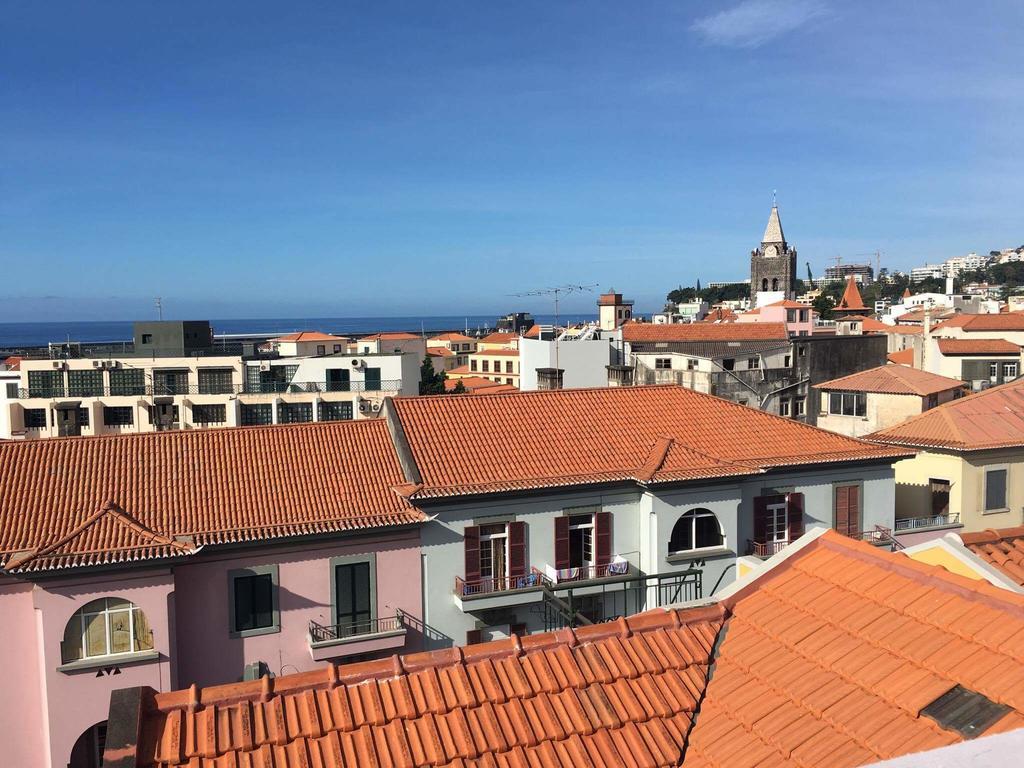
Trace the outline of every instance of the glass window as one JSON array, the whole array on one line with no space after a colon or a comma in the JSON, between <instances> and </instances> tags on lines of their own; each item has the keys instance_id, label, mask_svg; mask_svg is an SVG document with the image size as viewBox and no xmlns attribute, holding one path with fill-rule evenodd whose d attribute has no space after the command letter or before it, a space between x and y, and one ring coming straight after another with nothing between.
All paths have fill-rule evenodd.
<instances>
[{"instance_id":1,"label":"glass window","mask_svg":"<svg viewBox=\"0 0 1024 768\"><path fill-rule=\"evenodd\" d=\"M188 370L153 370L153 380L154 394L162 395L188 394Z\"/></svg>"},{"instance_id":2,"label":"glass window","mask_svg":"<svg viewBox=\"0 0 1024 768\"><path fill-rule=\"evenodd\" d=\"M991 362L989 366L989 373L990 377L993 381L998 379L999 369L999 363L995 362Z\"/></svg>"},{"instance_id":3,"label":"glass window","mask_svg":"<svg viewBox=\"0 0 1024 768\"><path fill-rule=\"evenodd\" d=\"M787 309L787 322L796 322L797 318L797 310L793 309Z\"/></svg>"},{"instance_id":4,"label":"glass window","mask_svg":"<svg viewBox=\"0 0 1024 768\"><path fill-rule=\"evenodd\" d=\"M115 368L110 370L110 395L115 396L128 396L141 395L145 393L145 378L143 369L125 368Z\"/></svg>"},{"instance_id":5,"label":"glass window","mask_svg":"<svg viewBox=\"0 0 1024 768\"><path fill-rule=\"evenodd\" d=\"M695 370L697 367L697 360L688 357L687 362L687 370Z\"/></svg>"},{"instance_id":6,"label":"glass window","mask_svg":"<svg viewBox=\"0 0 1024 768\"><path fill-rule=\"evenodd\" d=\"M784 362L783 367L791 367L792 361L792 357L788 354L784 356Z\"/></svg>"},{"instance_id":7,"label":"glass window","mask_svg":"<svg viewBox=\"0 0 1024 768\"><path fill-rule=\"evenodd\" d=\"M333 347L333 353L336 354L341 353L342 349L340 344L334 344Z\"/></svg>"},{"instance_id":8,"label":"glass window","mask_svg":"<svg viewBox=\"0 0 1024 768\"><path fill-rule=\"evenodd\" d=\"M25 429L43 429L47 427L47 410L44 408L23 409Z\"/></svg>"},{"instance_id":9,"label":"glass window","mask_svg":"<svg viewBox=\"0 0 1024 768\"><path fill-rule=\"evenodd\" d=\"M274 569L268 568L261 568L234 572L230 575L232 599L231 631L236 633L275 627L277 623L276 610L276 581Z\"/></svg>"},{"instance_id":10,"label":"glass window","mask_svg":"<svg viewBox=\"0 0 1024 768\"><path fill-rule=\"evenodd\" d=\"M63 370L29 370L28 377L29 397L38 397L49 398L66 396L64 385Z\"/></svg>"},{"instance_id":11,"label":"glass window","mask_svg":"<svg viewBox=\"0 0 1024 768\"><path fill-rule=\"evenodd\" d=\"M789 541L788 534L788 523L787 506L785 502L767 505L766 535L767 543L785 543Z\"/></svg>"},{"instance_id":12,"label":"glass window","mask_svg":"<svg viewBox=\"0 0 1024 768\"><path fill-rule=\"evenodd\" d=\"M785 398L779 400L779 415L786 417L790 416L790 400Z\"/></svg>"},{"instance_id":13,"label":"glass window","mask_svg":"<svg viewBox=\"0 0 1024 768\"><path fill-rule=\"evenodd\" d=\"M672 368L672 363L671 358L655 358L655 370L668 370Z\"/></svg>"},{"instance_id":14,"label":"glass window","mask_svg":"<svg viewBox=\"0 0 1024 768\"><path fill-rule=\"evenodd\" d=\"M68 379L69 383L68 390L70 397L95 397L103 395L103 374L102 370L89 369L91 370L68 370Z\"/></svg>"},{"instance_id":15,"label":"glass window","mask_svg":"<svg viewBox=\"0 0 1024 768\"><path fill-rule=\"evenodd\" d=\"M723 359L722 364L723 369L729 371L734 370L735 364L735 360L730 358L726 359Z\"/></svg>"},{"instance_id":16,"label":"glass window","mask_svg":"<svg viewBox=\"0 0 1024 768\"><path fill-rule=\"evenodd\" d=\"M482 372L489 372L489 361L485 359L485 360L482 361Z\"/></svg>"},{"instance_id":17,"label":"glass window","mask_svg":"<svg viewBox=\"0 0 1024 768\"><path fill-rule=\"evenodd\" d=\"M318 404L318 421L351 420L353 417L353 406L352 402L346 401L336 402L320 401Z\"/></svg>"},{"instance_id":18,"label":"glass window","mask_svg":"<svg viewBox=\"0 0 1024 768\"><path fill-rule=\"evenodd\" d=\"M198 378L198 390L199 394L225 394L232 393L234 389L232 380L233 372L231 368L201 368L197 370Z\"/></svg>"},{"instance_id":19,"label":"glass window","mask_svg":"<svg viewBox=\"0 0 1024 768\"><path fill-rule=\"evenodd\" d=\"M801 417L805 415L806 411L805 402L805 398L799 397L794 399L794 416Z\"/></svg>"},{"instance_id":20,"label":"glass window","mask_svg":"<svg viewBox=\"0 0 1024 768\"><path fill-rule=\"evenodd\" d=\"M153 649L153 636L144 614L138 607L126 600L115 598L102 598L87 604L73 615L66 626L61 647L62 663L68 663L90 658L103 657L118 654L136 653Z\"/></svg>"},{"instance_id":21,"label":"glass window","mask_svg":"<svg viewBox=\"0 0 1024 768\"><path fill-rule=\"evenodd\" d=\"M272 404L242 404L240 414L241 422L243 426L268 425L273 423Z\"/></svg>"},{"instance_id":22,"label":"glass window","mask_svg":"<svg viewBox=\"0 0 1024 768\"><path fill-rule=\"evenodd\" d=\"M748 369L760 369L760 361L758 357L753 357L748 359Z\"/></svg>"},{"instance_id":23,"label":"glass window","mask_svg":"<svg viewBox=\"0 0 1024 768\"><path fill-rule=\"evenodd\" d=\"M508 373L513 373L513 361L510 360L505 362L505 372Z\"/></svg>"},{"instance_id":24,"label":"glass window","mask_svg":"<svg viewBox=\"0 0 1024 768\"><path fill-rule=\"evenodd\" d=\"M278 407L278 423L283 424L312 422L313 418L312 403L280 403Z\"/></svg>"},{"instance_id":25,"label":"glass window","mask_svg":"<svg viewBox=\"0 0 1024 768\"><path fill-rule=\"evenodd\" d=\"M127 426L134 424L134 409L129 406L118 406L112 407L108 406L103 408L104 425L109 426Z\"/></svg>"},{"instance_id":26,"label":"glass window","mask_svg":"<svg viewBox=\"0 0 1024 768\"><path fill-rule=\"evenodd\" d=\"M364 375L365 391L380 391L382 387L381 372L380 367L366 367Z\"/></svg>"},{"instance_id":27,"label":"glass window","mask_svg":"<svg viewBox=\"0 0 1024 768\"><path fill-rule=\"evenodd\" d=\"M335 565L335 591L337 636L342 637L365 633L371 630L372 615L370 562L357 562Z\"/></svg>"},{"instance_id":28,"label":"glass window","mask_svg":"<svg viewBox=\"0 0 1024 768\"><path fill-rule=\"evenodd\" d=\"M578 514L569 516L569 567L587 567L593 563L593 540L594 520L592 514Z\"/></svg>"},{"instance_id":29,"label":"glass window","mask_svg":"<svg viewBox=\"0 0 1024 768\"><path fill-rule=\"evenodd\" d=\"M1003 364L1003 376L1004 380L1011 380L1016 378L1018 374L1018 363L1014 362L1007 362Z\"/></svg>"},{"instance_id":30,"label":"glass window","mask_svg":"<svg viewBox=\"0 0 1024 768\"><path fill-rule=\"evenodd\" d=\"M6 383L6 395L8 399L14 399L18 398L18 385L16 382Z\"/></svg>"},{"instance_id":31,"label":"glass window","mask_svg":"<svg viewBox=\"0 0 1024 768\"><path fill-rule=\"evenodd\" d=\"M717 519L709 509L698 508L684 513L675 524L672 531L669 546L669 553L686 552L701 549L724 546L724 537Z\"/></svg>"},{"instance_id":32,"label":"glass window","mask_svg":"<svg viewBox=\"0 0 1024 768\"><path fill-rule=\"evenodd\" d=\"M1006 492L1007 482L1007 471L1004 467L1003 469L990 469L986 471L985 478L985 510L988 511L1005 509L1007 506L1007 496Z\"/></svg>"},{"instance_id":33,"label":"glass window","mask_svg":"<svg viewBox=\"0 0 1024 768\"><path fill-rule=\"evenodd\" d=\"M193 422L199 424L221 424L226 423L226 404L195 404L192 408L192 412Z\"/></svg>"},{"instance_id":34,"label":"glass window","mask_svg":"<svg viewBox=\"0 0 1024 768\"><path fill-rule=\"evenodd\" d=\"M938 406L938 394L930 394L927 399L926 410L929 409L934 408Z\"/></svg>"},{"instance_id":35,"label":"glass window","mask_svg":"<svg viewBox=\"0 0 1024 768\"><path fill-rule=\"evenodd\" d=\"M325 355L326 353L326 345L317 345L316 348L316 354L319 355Z\"/></svg>"},{"instance_id":36,"label":"glass window","mask_svg":"<svg viewBox=\"0 0 1024 768\"><path fill-rule=\"evenodd\" d=\"M478 371L477 364L477 360L475 359L471 359L470 362L470 370L474 372Z\"/></svg>"},{"instance_id":37,"label":"glass window","mask_svg":"<svg viewBox=\"0 0 1024 768\"><path fill-rule=\"evenodd\" d=\"M485 525L480 527L480 575L482 579L505 579L508 575L508 552L507 547L508 539L506 523Z\"/></svg>"}]
</instances>

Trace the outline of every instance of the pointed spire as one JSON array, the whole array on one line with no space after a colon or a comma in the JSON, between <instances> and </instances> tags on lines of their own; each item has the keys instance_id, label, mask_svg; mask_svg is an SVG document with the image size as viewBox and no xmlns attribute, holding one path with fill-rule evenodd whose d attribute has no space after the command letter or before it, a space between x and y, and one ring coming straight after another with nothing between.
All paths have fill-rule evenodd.
<instances>
[{"instance_id":1,"label":"pointed spire","mask_svg":"<svg viewBox=\"0 0 1024 768\"><path fill-rule=\"evenodd\" d=\"M853 275L849 275L848 278L846 288L838 306L841 309L852 309L861 310L866 309L860 293Z\"/></svg>"},{"instance_id":2,"label":"pointed spire","mask_svg":"<svg viewBox=\"0 0 1024 768\"><path fill-rule=\"evenodd\" d=\"M902 297L905 300L912 297L909 287L906 287Z\"/></svg>"},{"instance_id":3,"label":"pointed spire","mask_svg":"<svg viewBox=\"0 0 1024 768\"><path fill-rule=\"evenodd\" d=\"M785 241L777 206L773 198L773 204L768 222L762 239L762 243L784 243Z\"/></svg>"}]
</instances>

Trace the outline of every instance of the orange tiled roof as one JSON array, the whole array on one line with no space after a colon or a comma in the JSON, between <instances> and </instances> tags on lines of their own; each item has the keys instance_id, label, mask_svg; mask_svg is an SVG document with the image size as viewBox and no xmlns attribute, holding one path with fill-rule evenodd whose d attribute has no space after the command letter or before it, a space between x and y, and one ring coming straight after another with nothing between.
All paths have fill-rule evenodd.
<instances>
[{"instance_id":1,"label":"orange tiled roof","mask_svg":"<svg viewBox=\"0 0 1024 768\"><path fill-rule=\"evenodd\" d=\"M805 304L792 300L787 299L765 305L771 307L783 307L789 309L813 309L810 305Z\"/></svg>"},{"instance_id":2,"label":"orange tiled roof","mask_svg":"<svg viewBox=\"0 0 1024 768\"><path fill-rule=\"evenodd\" d=\"M885 365L814 385L817 389L858 391L885 394L914 395L924 396L949 390L963 388L964 384L961 380L946 377L920 370L898 365Z\"/></svg>"},{"instance_id":3,"label":"orange tiled roof","mask_svg":"<svg viewBox=\"0 0 1024 768\"><path fill-rule=\"evenodd\" d=\"M888 353L887 358L888 362L894 364L906 366L913 366L914 360L914 350L909 348L895 352Z\"/></svg>"},{"instance_id":4,"label":"orange tiled roof","mask_svg":"<svg viewBox=\"0 0 1024 768\"><path fill-rule=\"evenodd\" d=\"M873 433L867 439L892 445L945 448L957 451L969 451L1005 447L1024 446L1024 377L1009 383L940 405L893 427Z\"/></svg>"},{"instance_id":5,"label":"orange tiled roof","mask_svg":"<svg viewBox=\"0 0 1024 768\"><path fill-rule=\"evenodd\" d=\"M965 317L951 308L939 308L933 307L929 309L923 308L915 309L905 313L896 318L897 324L908 323L912 322L917 323L923 323L926 316L930 314L932 321L937 323L932 330L937 330L943 326L959 325L958 317ZM944 320L946 321L938 325L938 320Z\"/></svg>"},{"instance_id":6,"label":"orange tiled roof","mask_svg":"<svg viewBox=\"0 0 1024 768\"><path fill-rule=\"evenodd\" d=\"M359 339L361 341L404 340L417 340L421 338L420 336L405 332L384 332L366 336Z\"/></svg>"},{"instance_id":7,"label":"orange tiled roof","mask_svg":"<svg viewBox=\"0 0 1024 768\"><path fill-rule=\"evenodd\" d=\"M539 339L542 331L540 324L535 324L522 335L527 338Z\"/></svg>"},{"instance_id":8,"label":"orange tiled roof","mask_svg":"<svg viewBox=\"0 0 1024 768\"><path fill-rule=\"evenodd\" d=\"M23 357L14 355L16 356L8 356L3 362L4 366L9 370L19 370Z\"/></svg>"},{"instance_id":9,"label":"orange tiled roof","mask_svg":"<svg viewBox=\"0 0 1024 768\"><path fill-rule=\"evenodd\" d=\"M111 725L139 741L115 746L141 768L211 768L215 765L336 768L444 766L448 768L712 768L856 766L962 741L965 737L921 712L957 684L1008 708L983 734L989 735L1024 727L1024 596L846 538L828 531L756 580L713 606L659 609L604 624L340 666L249 682L160 693L145 689L144 706Z\"/></svg>"},{"instance_id":10,"label":"orange tiled roof","mask_svg":"<svg viewBox=\"0 0 1024 768\"><path fill-rule=\"evenodd\" d=\"M437 335L429 338L428 341L454 341L468 343L472 343L477 340L463 334L454 332Z\"/></svg>"},{"instance_id":11,"label":"orange tiled roof","mask_svg":"<svg viewBox=\"0 0 1024 768\"><path fill-rule=\"evenodd\" d=\"M936 326L935 331L950 327L960 327L966 332L1003 331L1024 331L1024 313L1018 312L1001 314L962 314L953 319Z\"/></svg>"},{"instance_id":12,"label":"orange tiled roof","mask_svg":"<svg viewBox=\"0 0 1024 768\"><path fill-rule=\"evenodd\" d=\"M446 347L428 347L426 351L428 355L443 357L450 357L455 356L455 352Z\"/></svg>"},{"instance_id":13,"label":"orange tiled roof","mask_svg":"<svg viewBox=\"0 0 1024 768\"><path fill-rule=\"evenodd\" d=\"M948 356L986 354L1004 354L1019 355L1022 348L1018 345L1003 339L939 339L937 342L940 353Z\"/></svg>"},{"instance_id":14,"label":"orange tiled roof","mask_svg":"<svg viewBox=\"0 0 1024 768\"><path fill-rule=\"evenodd\" d=\"M394 401L422 481L412 498L427 498L608 482L669 482L712 477L759 474L769 467L865 459L887 460L908 455L906 451L890 453L860 441L769 414L682 387L650 386L525 392L515 398L482 396L471 398L427 397L405 398ZM586 462L580 459L581 446L586 448Z\"/></svg>"},{"instance_id":15,"label":"orange tiled roof","mask_svg":"<svg viewBox=\"0 0 1024 768\"><path fill-rule=\"evenodd\" d=\"M836 309L853 310L863 310L868 308L864 304L856 282L851 274L848 278L846 287L838 305Z\"/></svg>"},{"instance_id":16,"label":"orange tiled roof","mask_svg":"<svg viewBox=\"0 0 1024 768\"><path fill-rule=\"evenodd\" d=\"M737 317L737 313L731 309L721 308L712 308L701 322L710 324L717 323L727 323L736 321Z\"/></svg>"},{"instance_id":17,"label":"orange tiled roof","mask_svg":"<svg viewBox=\"0 0 1024 768\"><path fill-rule=\"evenodd\" d=\"M923 333L923 329L918 326L905 326L891 325L869 317L853 316L844 319L849 320L861 320L862 331L869 332L896 333L906 335L915 335Z\"/></svg>"},{"instance_id":18,"label":"orange tiled roof","mask_svg":"<svg viewBox=\"0 0 1024 768\"><path fill-rule=\"evenodd\" d=\"M391 489L406 482L384 420L269 426L0 443L0 484L4 489L4 511L0 519L0 560L8 570L45 570L149 559L181 554L206 545L259 540L417 522L422 516Z\"/></svg>"},{"instance_id":19,"label":"orange tiled roof","mask_svg":"<svg viewBox=\"0 0 1024 768\"><path fill-rule=\"evenodd\" d=\"M494 332L480 339L479 338L479 343L497 344L510 344L518 338L516 334L503 332Z\"/></svg>"},{"instance_id":20,"label":"orange tiled roof","mask_svg":"<svg viewBox=\"0 0 1024 768\"><path fill-rule=\"evenodd\" d=\"M630 342L681 342L704 341L779 340L789 340L785 323L725 323L721 324L703 323L653 324L643 323L627 323L622 326L623 340Z\"/></svg>"},{"instance_id":21,"label":"orange tiled roof","mask_svg":"<svg viewBox=\"0 0 1024 768\"><path fill-rule=\"evenodd\" d=\"M328 341L336 341L343 342L348 340L344 338L315 331L301 331L271 339L270 341L283 342L305 342Z\"/></svg>"},{"instance_id":22,"label":"orange tiled roof","mask_svg":"<svg viewBox=\"0 0 1024 768\"><path fill-rule=\"evenodd\" d=\"M497 356L504 356L519 357L519 351L515 349L486 349L484 350L479 350L473 354L474 357L481 358Z\"/></svg>"},{"instance_id":23,"label":"orange tiled roof","mask_svg":"<svg viewBox=\"0 0 1024 768\"><path fill-rule=\"evenodd\" d=\"M480 376L467 376L467 377L455 379L447 379L445 383L446 389L450 391L456 387L457 383L461 382L465 389L472 393L485 390L490 391L498 387L507 386Z\"/></svg>"},{"instance_id":24,"label":"orange tiled roof","mask_svg":"<svg viewBox=\"0 0 1024 768\"><path fill-rule=\"evenodd\" d=\"M983 531L960 534L960 538L968 549L1006 574L1018 584L1024 586L1024 526L1002 529L987 529Z\"/></svg>"}]
</instances>

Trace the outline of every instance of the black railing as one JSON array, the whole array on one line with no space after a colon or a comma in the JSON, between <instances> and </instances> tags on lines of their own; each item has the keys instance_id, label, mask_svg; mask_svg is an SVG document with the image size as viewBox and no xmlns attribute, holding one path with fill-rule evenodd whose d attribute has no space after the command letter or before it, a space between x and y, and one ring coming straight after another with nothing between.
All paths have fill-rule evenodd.
<instances>
[{"instance_id":1,"label":"black railing","mask_svg":"<svg viewBox=\"0 0 1024 768\"><path fill-rule=\"evenodd\" d=\"M322 625L312 619L309 624L309 638L312 643L322 643L352 638L400 631L405 629L403 612L399 611L395 615L362 621L348 622L330 625Z\"/></svg>"},{"instance_id":2,"label":"black railing","mask_svg":"<svg viewBox=\"0 0 1024 768\"><path fill-rule=\"evenodd\" d=\"M400 391L401 387L401 380L374 380L370 381L334 382L287 382L275 381L246 384L242 391L246 394L305 393L352 392Z\"/></svg>"},{"instance_id":3,"label":"black railing","mask_svg":"<svg viewBox=\"0 0 1024 768\"><path fill-rule=\"evenodd\" d=\"M455 580L454 593L460 597L466 597L524 589L538 588L542 586L551 586L551 582L545 575L535 568L531 568L530 572L516 576L501 576L485 577L469 580L457 576Z\"/></svg>"},{"instance_id":4,"label":"black railing","mask_svg":"<svg viewBox=\"0 0 1024 768\"><path fill-rule=\"evenodd\" d=\"M50 399L131 396L148 397L194 395L241 394L286 394L352 392L397 392L401 390L401 380L383 380L381 381L339 383L311 382L270 382L244 385L232 384L173 385L159 384L98 386L94 387L39 387L19 388L18 397L22 399L37 398Z\"/></svg>"}]
</instances>

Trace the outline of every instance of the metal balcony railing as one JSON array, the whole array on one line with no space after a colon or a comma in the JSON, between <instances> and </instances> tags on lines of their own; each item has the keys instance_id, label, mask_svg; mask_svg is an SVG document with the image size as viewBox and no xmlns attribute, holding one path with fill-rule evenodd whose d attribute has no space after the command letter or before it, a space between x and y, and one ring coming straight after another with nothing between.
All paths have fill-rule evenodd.
<instances>
[{"instance_id":1,"label":"metal balcony railing","mask_svg":"<svg viewBox=\"0 0 1024 768\"><path fill-rule=\"evenodd\" d=\"M551 582L543 573L532 567L529 573L519 576L508 577L504 576L486 577L468 581L460 577L455 577L455 594L460 597L469 597L487 594L504 592L521 589L536 588L543 586L551 587Z\"/></svg>"},{"instance_id":2,"label":"metal balcony railing","mask_svg":"<svg viewBox=\"0 0 1024 768\"><path fill-rule=\"evenodd\" d=\"M21 388L17 391L20 399L43 398L47 399L64 398L112 397L127 396L167 396L192 395L236 394L242 390L242 386L234 384L171 385L161 384L145 384L141 385L112 385L81 387L61 387L41 388L37 387Z\"/></svg>"},{"instance_id":3,"label":"metal balcony railing","mask_svg":"<svg viewBox=\"0 0 1024 768\"><path fill-rule=\"evenodd\" d=\"M404 618L402 611L397 611L394 616L379 617L370 620L329 625L322 625L315 621L310 621L308 630L310 641L314 643L319 643L400 631L405 629Z\"/></svg>"},{"instance_id":4,"label":"metal balcony railing","mask_svg":"<svg viewBox=\"0 0 1024 768\"><path fill-rule=\"evenodd\" d=\"M791 542L788 537L785 540L760 542L748 540L748 554L760 558L767 558L773 556L787 547Z\"/></svg>"},{"instance_id":5,"label":"metal balcony railing","mask_svg":"<svg viewBox=\"0 0 1024 768\"><path fill-rule=\"evenodd\" d=\"M623 576L635 574L635 570L630 562L623 560L616 562L614 560L607 563L580 567L571 567L555 571L555 582L560 585L567 583L595 580L616 576Z\"/></svg>"},{"instance_id":6,"label":"metal balcony railing","mask_svg":"<svg viewBox=\"0 0 1024 768\"><path fill-rule=\"evenodd\" d=\"M895 522L895 531L910 531L922 528L956 525L960 523L960 514L956 512L921 517L898 519Z\"/></svg>"},{"instance_id":7,"label":"metal balcony railing","mask_svg":"<svg viewBox=\"0 0 1024 768\"><path fill-rule=\"evenodd\" d=\"M382 380L378 381L330 382L264 382L257 384L247 384L242 391L246 394L303 393L354 392L398 392L401 388L401 380Z\"/></svg>"}]
</instances>

